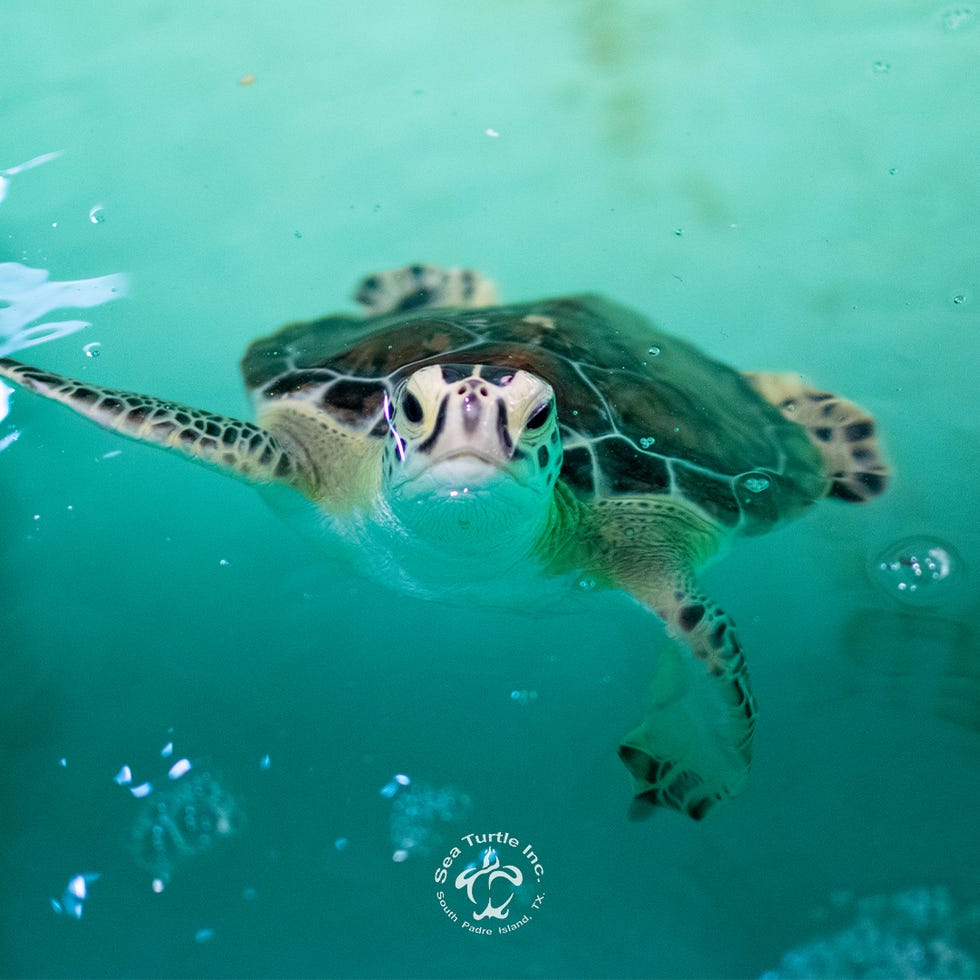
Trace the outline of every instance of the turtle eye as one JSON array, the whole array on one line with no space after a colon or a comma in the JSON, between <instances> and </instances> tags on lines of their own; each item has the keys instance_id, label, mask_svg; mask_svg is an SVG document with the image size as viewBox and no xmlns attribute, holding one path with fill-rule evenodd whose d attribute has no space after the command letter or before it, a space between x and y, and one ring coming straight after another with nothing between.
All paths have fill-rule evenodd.
<instances>
[{"instance_id":1,"label":"turtle eye","mask_svg":"<svg viewBox=\"0 0 980 980\"><path fill-rule=\"evenodd\" d=\"M421 422L423 418L423 409L421 404L416 396L410 392L407 392L402 401L402 409L408 422L413 424L417 424Z\"/></svg>"},{"instance_id":2,"label":"turtle eye","mask_svg":"<svg viewBox=\"0 0 980 980\"><path fill-rule=\"evenodd\" d=\"M551 405L546 403L536 409L525 424L525 429L534 430L540 429L545 424L549 417Z\"/></svg>"}]
</instances>

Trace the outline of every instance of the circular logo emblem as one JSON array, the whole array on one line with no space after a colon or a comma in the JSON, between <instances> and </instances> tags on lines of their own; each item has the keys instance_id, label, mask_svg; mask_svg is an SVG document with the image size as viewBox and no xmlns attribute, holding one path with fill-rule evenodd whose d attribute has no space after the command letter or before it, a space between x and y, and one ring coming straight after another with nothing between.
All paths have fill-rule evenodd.
<instances>
[{"instance_id":1,"label":"circular logo emblem","mask_svg":"<svg viewBox=\"0 0 980 980\"><path fill-rule=\"evenodd\" d=\"M544 869L533 845L505 832L464 834L441 860L434 873L434 880L437 886L435 896L440 908L449 920L463 930L479 935L504 934L515 931L530 922L541 907L545 894L542 886Z\"/></svg>"}]
</instances>

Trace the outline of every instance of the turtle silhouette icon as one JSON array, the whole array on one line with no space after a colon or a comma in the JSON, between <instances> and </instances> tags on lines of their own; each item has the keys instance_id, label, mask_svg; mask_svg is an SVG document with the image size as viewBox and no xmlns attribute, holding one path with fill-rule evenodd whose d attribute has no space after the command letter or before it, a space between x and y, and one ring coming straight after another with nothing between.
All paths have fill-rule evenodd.
<instances>
[{"instance_id":1,"label":"turtle silhouette icon","mask_svg":"<svg viewBox=\"0 0 980 980\"><path fill-rule=\"evenodd\" d=\"M492 848L488 848L483 852L481 868L471 865L460 872L455 881L455 887L461 890L465 889L468 899L475 907L479 907L485 894L486 904L482 911L474 912L472 918L477 921L487 918L506 919L510 911L508 907L514 896L513 889L523 884L523 875L520 869L513 865L502 865L496 851ZM501 880L508 882L510 892L502 903L498 905L494 904L495 891L498 897L502 886L494 888L494 884Z\"/></svg>"}]
</instances>

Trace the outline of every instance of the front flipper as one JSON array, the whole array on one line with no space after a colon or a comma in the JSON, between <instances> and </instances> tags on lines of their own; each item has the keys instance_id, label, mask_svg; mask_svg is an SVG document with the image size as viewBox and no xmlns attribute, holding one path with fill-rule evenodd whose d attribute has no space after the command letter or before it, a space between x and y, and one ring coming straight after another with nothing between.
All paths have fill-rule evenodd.
<instances>
[{"instance_id":1,"label":"front flipper","mask_svg":"<svg viewBox=\"0 0 980 980\"><path fill-rule=\"evenodd\" d=\"M628 592L665 623L674 640L660 657L655 672L645 720L622 741L618 754L634 778L634 817L651 806L665 806L685 813L698 821L719 801L737 794L745 784L750 765L756 708L742 651L731 619L696 587L694 573L716 550L720 531L693 509L662 497L654 500L618 498L596 506L594 533L586 543L600 573Z\"/></svg>"},{"instance_id":2,"label":"front flipper","mask_svg":"<svg viewBox=\"0 0 980 980\"><path fill-rule=\"evenodd\" d=\"M107 388L44 371L7 358L0 358L0 375L28 389L65 405L93 422L132 438L177 451L191 458L214 466L254 483L284 483L311 497L315 476L297 447L255 424L137 393Z\"/></svg>"}]
</instances>

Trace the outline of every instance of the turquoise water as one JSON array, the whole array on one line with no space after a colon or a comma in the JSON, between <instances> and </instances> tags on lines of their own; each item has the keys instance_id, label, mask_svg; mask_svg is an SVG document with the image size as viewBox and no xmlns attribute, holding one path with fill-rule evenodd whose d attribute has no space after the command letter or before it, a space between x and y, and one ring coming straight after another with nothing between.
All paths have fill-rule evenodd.
<instances>
[{"instance_id":1,"label":"turquoise water","mask_svg":"<svg viewBox=\"0 0 980 980\"><path fill-rule=\"evenodd\" d=\"M980 14L974 4L713 2L177 3L101 2L4 5L1 116L0 261L46 271L56 283L126 275L126 295L85 309L62 307L35 320L91 324L20 355L53 370L239 415L247 411L235 363L249 340L284 322L350 306L349 291L362 273L418 260L482 268L514 299L594 288L649 313L661 325L742 369L793 369L860 402L877 416L897 475L887 497L865 508L825 505L775 535L742 543L706 580L739 624L762 712L750 787L699 825L667 812L641 824L626 821L629 785L614 748L637 719L662 634L623 598L600 596L564 617L424 604L349 577L288 530L253 489L95 428L42 400L17 392L0 427L3 682L0 688L0 974L15 976L759 976L795 948L806 973L822 969L808 943L823 936L834 976L855 952L888 960L888 936L905 928L925 948L931 936L978 957L980 743L976 513L978 273ZM507 831L540 855L545 900L527 924L509 935L470 935L441 911L433 873L460 835ZM867 571L887 548L914 535L939 542L960 561L927 602L898 602L894 575ZM136 860L132 840L154 800L183 822L171 867ZM221 793L198 796L196 816L228 817L206 843L185 810L202 773ZM914 888L930 912L896 925L896 911ZM92 874L85 899L63 892L76 875ZM186 756L193 773L170 781L167 769ZM147 779L157 788L141 801L128 790ZM846 929L871 916L879 935ZM396 773L412 782L381 794ZM128 764L132 786L113 782Z\"/></svg>"}]
</instances>

